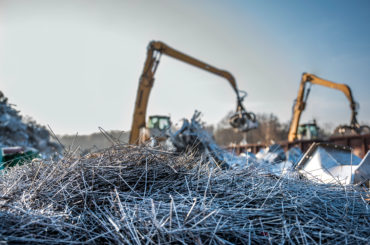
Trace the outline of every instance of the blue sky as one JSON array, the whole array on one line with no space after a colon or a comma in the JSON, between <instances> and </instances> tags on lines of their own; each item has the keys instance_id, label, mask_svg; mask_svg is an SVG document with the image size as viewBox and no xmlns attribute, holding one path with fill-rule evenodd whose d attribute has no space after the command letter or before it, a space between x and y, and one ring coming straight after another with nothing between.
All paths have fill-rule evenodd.
<instances>
[{"instance_id":1,"label":"blue sky","mask_svg":"<svg viewBox=\"0 0 370 245\"><path fill-rule=\"evenodd\" d=\"M301 74L305 72L311 72L326 79L350 85L355 98L360 104L358 120L370 123L369 77L370 51L370 1L170 1L66 0L62 1L44 0L0 0L0 79L1 89L24 115L29 115L42 124L49 124L56 133L82 134L95 132L99 126L108 129L130 130L138 81L146 55L146 47L150 40L160 40L179 50L220 68L228 70L236 77L239 87L249 93L244 105L256 113L275 113L283 122L290 119L293 100L296 96ZM158 69L148 108L148 114L162 114L171 115L175 122L183 117L190 117L195 109L202 111L204 121L215 124L229 111L235 108L235 97L232 90L225 80L163 56ZM342 93L320 87L313 87L302 122L316 118L320 124L329 123L334 125L349 123L350 115L349 105Z\"/></svg>"}]
</instances>

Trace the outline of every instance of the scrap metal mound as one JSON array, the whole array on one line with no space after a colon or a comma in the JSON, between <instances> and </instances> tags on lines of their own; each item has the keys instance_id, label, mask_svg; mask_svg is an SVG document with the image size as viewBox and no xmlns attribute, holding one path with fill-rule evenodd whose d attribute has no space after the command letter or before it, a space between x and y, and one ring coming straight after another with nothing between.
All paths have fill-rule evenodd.
<instances>
[{"instance_id":1,"label":"scrap metal mound","mask_svg":"<svg viewBox=\"0 0 370 245\"><path fill-rule=\"evenodd\" d=\"M178 152L187 152L192 151L203 157L217 166L224 168L242 168L249 164L253 162L251 158L245 157L240 157L233 154L225 149L221 148L214 140L212 135L205 130L201 121L201 114L199 111L195 111L195 112L190 120L186 119L183 119L181 128L175 132L170 134L170 136L167 142L167 148L170 150L175 150Z\"/></svg>"},{"instance_id":2,"label":"scrap metal mound","mask_svg":"<svg viewBox=\"0 0 370 245\"><path fill-rule=\"evenodd\" d=\"M293 147L287 153L279 144L274 144L266 148L262 149L255 155L249 152L245 152L237 156L217 145L212 137L204 128L200 119L200 112L196 111L191 120L183 119L182 127L174 133L170 133L170 137L167 143L168 149L174 148L177 152L186 152L190 150L195 152L214 164L216 166L226 169L239 169L248 168L255 166L269 174L275 175L276 177L297 179L302 178L306 178L319 183L347 185L355 184L369 187L370 173L370 153L362 160L356 156L354 156L349 148L326 144L313 144L308 151L303 154L298 147Z\"/></svg>"},{"instance_id":3,"label":"scrap metal mound","mask_svg":"<svg viewBox=\"0 0 370 245\"><path fill-rule=\"evenodd\" d=\"M320 244L324 243L337 244L367 244L369 236L370 211L365 200L366 192L348 187L329 185L322 185L296 179L277 178L266 174L258 168L251 166L241 169L222 169L195 154L181 154L151 148L125 145L118 145L99 152L76 158L69 156L54 162L40 160L21 166L16 166L0 176L0 242L25 243L69 244L73 243L94 244L245 244Z\"/></svg>"},{"instance_id":4,"label":"scrap metal mound","mask_svg":"<svg viewBox=\"0 0 370 245\"><path fill-rule=\"evenodd\" d=\"M0 92L0 147L9 147L14 146L31 147L37 149L41 153L45 155L50 155L56 152L61 152L61 147L56 143L51 141L49 131L45 127L38 124L34 121L30 119L23 118L19 113L19 111L15 110L1 91Z\"/></svg>"}]
</instances>

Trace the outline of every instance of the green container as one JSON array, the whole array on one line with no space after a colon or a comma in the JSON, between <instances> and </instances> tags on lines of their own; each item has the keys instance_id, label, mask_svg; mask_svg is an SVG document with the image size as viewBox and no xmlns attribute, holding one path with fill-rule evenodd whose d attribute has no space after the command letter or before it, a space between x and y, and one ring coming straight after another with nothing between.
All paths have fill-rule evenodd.
<instances>
[{"instance_id":1,"label":"green container","mask_svg":"<svg viewBox=\"0 0 370 245\"><path fill-rule=\"evenodd\" d=\"M19 152L11 154L4 154L3 149L1 149L0 152L0 170L17 165L23 165L23 164L31 161L36 158L41 158L40 153L32 149L27 149L21 152Z\"/></svg>"}]
</instances>

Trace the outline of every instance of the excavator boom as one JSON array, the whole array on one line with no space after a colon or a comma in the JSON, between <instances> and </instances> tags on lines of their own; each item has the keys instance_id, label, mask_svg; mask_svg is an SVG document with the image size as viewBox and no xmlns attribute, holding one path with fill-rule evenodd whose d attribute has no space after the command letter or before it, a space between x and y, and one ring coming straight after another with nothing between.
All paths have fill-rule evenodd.
<instances>
[{"instance_id":1,"label":"excavator boom","mask_svg":"<svg viewBox=\"0 0 370 245\"><path fill-rule=\"evenodd\" d=\"M148 45L151 45L153 49L158 51L161 53L194 66L199 68L210 72L216 75L218 75L227 79L234 90L237 94L239 97L239 93L236 82L232 74L227 71L219 69L201 61L183 53L174 49L170 47L164 43L159 41L153 41Z\"/></svg>"},{"instance_id":2,"label":"excavator boom","mask_svg":"<svg viewBox=\"0 0 370 245\"><path fill-rule=\"evenodd\" d=\"M237 115L233 122L236 122L237 126L239 127L241 123L247 124L248 120L253 121L255 120L254 114L246 112L242 104L243 99L240 95L235 79L228 71L222 70L210 65L174 49L162 42L158 41L153 41L149 43L147 51L147 56L142 74L140 78L139 82L132 125L129 144L137 144L140 136L140 130L145 127L146 112L150 93L154 82L154 75L159 62L160 56L164 54L181 61L225 78L229 82L236 94L237 98Z\"/></svg>"},{"instance_id":3,"label":"excavator boom","mask_svg":"<svg viewBox=\"0 0 370 245\"><path fill-rule=\"evenodd\" d=\"M350 126L354 128L359 127L357 120L357 108L356 103L353 98L351 90L349 86L345 84L341 84L326 80L318 77L312 74L307 73L303 73L299 89L297 98L295 103L293 115L292 120L290 126L288 137L288 141L291 142L297 139L297 132L301 115L305 108L306 102L308 95L308 93L306 89L306 85L310 83L319 85L330 88L339 90L343 92L350 103L350 106L352 113Z\"/></svg>"}]
</instances>

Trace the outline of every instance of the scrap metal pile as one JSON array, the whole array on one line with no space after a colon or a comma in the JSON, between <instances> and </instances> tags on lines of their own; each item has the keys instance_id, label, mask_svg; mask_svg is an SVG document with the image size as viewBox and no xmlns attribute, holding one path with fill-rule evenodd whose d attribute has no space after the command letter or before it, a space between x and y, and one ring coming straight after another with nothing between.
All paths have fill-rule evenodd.
<instances>
[{"instance_id":1,"label":"scrap metal pile","mask_svg":"<svg viewBox=\"0 0 370 245\"><path fill-rule=\"evenodd\" d=\"M160 147L136 146L119 144L101 151L78 157L68 152L63 159L56 160L35 159L27 164L6 169L0 176L0 241L5 243L92 244L157 244L161 243L202 244L255 244L272 243L313 244L330 243L367 244L370 233L369 191L352 185L346 186L315 183L307 179L291 178L276 174L267 166L277 166L275 161L295 161L300 153L292 150L286 160L277 146L256 156L250 154L240 157L220 148L203 128L199 118L200 114L196 112L190 121L184 120L183 127L171 136L168 144L177 151L166 150Z\"/></svg>"},{"instance_id":2,"label":"scrap metal pile","mask_svg":"<svg viewBox=\"0 0 370 245\"><path fill-rule=\"evenodd\" d=\"M30 119L26 119L21 116L18 111L13 108L11 104L8 103L8 100L0 90L0 147L9 147L14 146L31 147L37 150L41 153L46 155L50 155L56 152L60 152L61 150L60 146L50 140L50 135L48 130L44 127L38 124L34 121Z\"/></svg>"},{"instance_id":3,"label":"scrap metal pile","mask_svg":"<svg viewBox=\"0 0 370 245\"><path fill-rule=\"evenodd\" d=\"M370 233L370 211L365 199L366 193L349 187L345 188L333 185L321 185L301 180L274 177L253 166L242 169L220 169L209 161L191 154L178 154L151 148L125 145L118 145L111 148L79 158L67 157L56 162L36 161L26 165L13 167L0 177L0 241L15 243L46 243L50 244L73 243L153 244L170 243L189 244L193 243L228 244L263 244L268 243L319 244L323 243L342 244L367 244Z\"/></svg>"},{"instance_id":4,"label":"scrap metal pile","mask_svg":"<svg viewBox=\"0 0 370 245\"><path fill-rule=\"evenodd\" d=\"M178 152L188 152L195 151L206 159L219 166L225 168L234 168L243 166L247 163L244 158L238 157L217 145L212 136L204 129L200 119L201 113L196 110L190 121L186 119L183 119L182 126L179 130L174 133L170 133L170 137L167 142L168 149L174 149Z\"/></svg>"},{"instance_id":5,"label":"scrap metal pile","mask_svg":"<svg viewBox=\"0 0 370 245\"><path fill-rule=\"evenodd\" d=\"M242 153L241 156L237 156L218 146L215 142L212 137L202 126L199 112L195 112L191 120L184 119L181 128L170 136L167 145L173 145L178 152L183 152L188 150L195 151L218 166L225 168L239 169L248 168L252 165L256 166L267 173L280 177L298 179L303 177L315 182L321 183L345 185L353 184L362 185L369 185L370 177L370 153L365 156L362 160L358 157L353 155L350 148L321 143L313 144L307 152L302 153L300 149L296 147L291 148L287 153L280 145L275 144L263 149L256 155L249 152Z\"/></svg>"}]
</instances>

